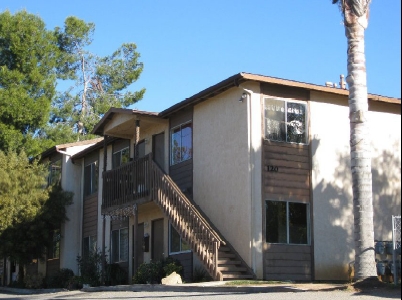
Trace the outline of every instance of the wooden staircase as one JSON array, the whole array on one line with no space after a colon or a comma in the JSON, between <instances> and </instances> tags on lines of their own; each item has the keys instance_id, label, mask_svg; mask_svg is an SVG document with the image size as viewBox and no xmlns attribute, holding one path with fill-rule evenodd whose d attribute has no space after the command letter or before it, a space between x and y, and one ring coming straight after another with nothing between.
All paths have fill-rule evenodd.
<instances>
[{"instance_id":1,"label":"wooden staircase","mask_svg":"<svg viewBox=\"0 0 402 300\"><path fill-rule=\"evenodd\" d=\"M151 197L162 210L169 219L173 226L190 246L192 250L198 257L214 280L220 281L225 280L252 279L256 278L253 272L247 265L241 257L213 226L207 219L201 210L194 205L181 191L171 178L161 170L157 164L152 159L151 154L149 164L151 188Z\"/></svg>"}]
</instances>

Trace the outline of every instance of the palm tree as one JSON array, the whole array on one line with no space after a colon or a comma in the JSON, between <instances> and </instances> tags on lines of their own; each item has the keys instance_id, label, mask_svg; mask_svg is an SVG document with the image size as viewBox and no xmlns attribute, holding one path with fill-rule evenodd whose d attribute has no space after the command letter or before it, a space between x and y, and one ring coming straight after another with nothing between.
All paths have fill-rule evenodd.
<instances>
[{"instance_id":1,"label":"palm tree","mask_svg":"<svg viewBox=\"0 0 402 300\"><path fill-rule=\"evenodd\" d=\"M369 8L370 0L332 0L333 4L338 3L344 18L345 33L347 38L347 64L348 74L346 78L349 88L350 143L353 196L354 229L355 251L355 280L365 279L377 276L375 260L374 241L373 209L372 190L371 155L370 150L369 131L367 118L368 108L368 100L366 78L365 53L364 46L364 34L368 24Z\"/></svg>"}]
</instances>

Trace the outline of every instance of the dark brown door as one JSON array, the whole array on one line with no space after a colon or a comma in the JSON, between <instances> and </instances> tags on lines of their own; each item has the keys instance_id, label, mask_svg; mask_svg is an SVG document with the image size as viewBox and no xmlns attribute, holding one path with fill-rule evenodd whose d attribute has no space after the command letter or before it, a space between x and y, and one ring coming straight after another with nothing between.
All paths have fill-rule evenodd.
<instances>
[{"instance_id":1,"label":"dark brown door","mask_svg":"<svg viewBox=\"0 0 402 300\"><path fill-rule=\"evenodd\" d=\"M163 219L160 219L152 221L152 226L151 247L151 256L152 260L159 260L163 258L164 256L164 221Z\"/></svg>"},{"instance_id":2,"label":"dark brown door","mask_svg":"<svg viewBox=\"0 0 402 300\"><path fill-rule=\"evenodd\" d=\"M134 244L134 242L135 240L133 236L133 242L134 255L137 259L137 267L139 267L144 261L144 223L140 223L137 227L137 245ZM133 235L135 231L133 225ZM133 274L137 271L134 269L133 272L134 270ZM135 269L134 263L133 264L133 269L134 267Z\"/></svg>"},{"instance_id":3,"label":"dark brown door","mask_svg":"<svg viewBox=\"0 0 402 300\"><path fill-rule=\"evenodd\" d=\"M165 170L165 147L164 142L165 138L164 136L164 132L162 132L162 133L154 135L153 136L153 141L152 148L153 156L155 161L162 170Z\"/></svg>"}]
</instances>

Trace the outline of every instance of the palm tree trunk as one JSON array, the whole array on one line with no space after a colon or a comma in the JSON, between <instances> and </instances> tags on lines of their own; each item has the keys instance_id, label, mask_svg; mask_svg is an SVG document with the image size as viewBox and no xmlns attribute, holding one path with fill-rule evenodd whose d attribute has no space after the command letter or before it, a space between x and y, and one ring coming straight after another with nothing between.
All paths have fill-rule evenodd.
<instances>
[{"instance_id":1,"label":"palm tree trunk","mask_svg":"<svg viewBox=\"0 0 402 300\"><path fill-rule=\"evenodd\" d=\"M352 175L353 197L354 227L355 251L355 279L364 279L377 276L375 260L372 188L371 157L368 120L367 122L368 104L364 43L364 33L367 22L367 15L368 11L361 17L352 14L350 9L345 11L345 28L348 45L348 64L347 62L348 74L346 80L349 86L350 140L351 169Z\"/></svg>"}]
</instances>

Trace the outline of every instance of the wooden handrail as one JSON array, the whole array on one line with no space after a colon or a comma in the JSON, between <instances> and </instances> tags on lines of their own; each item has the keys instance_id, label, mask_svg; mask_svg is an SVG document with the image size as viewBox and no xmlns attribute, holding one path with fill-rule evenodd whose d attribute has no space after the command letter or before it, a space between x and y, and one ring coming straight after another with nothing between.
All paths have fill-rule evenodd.
<instances>
[{"instance_id":1,"label":"wooden handrail","mask_svg":"<svg viewBox=\"0 0 402 300\"><path fill-rule=\"evenodd\" d=\"M183 239L188 243L191 248L198 256L207 268L214 280L222 280L222 274L218 268L218 250L221 245L225 245L224 241L214 229L210 226L208 222L168 175L167 176L151 158L149 164L151 176L151 198L155 201L168 217L172 225L180 234Z\"/></svg>"},{"instance_id":2,"label":"wooden handrail","mask_svg":"<svg viewBox=\"0 0 402 300\"><path fill-rule=\"evenodd\" d=\"M151 153L144 157L130 162L112 170L103 173L103 193L102 210L112 210L117 208L126 206L130 202L139 200L140 198L149 197L158 205L169 219L172 225L179 233L204 264L211 276L216 280L222 280L223 276L218 267L218 251L221 245L226 245L224 240L209 223L203 216L197 208L184 194L176 184L153 160Z\"/></svg>"}]
</instances>

